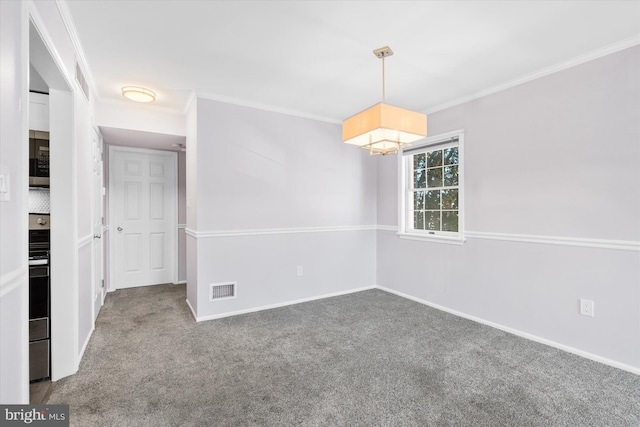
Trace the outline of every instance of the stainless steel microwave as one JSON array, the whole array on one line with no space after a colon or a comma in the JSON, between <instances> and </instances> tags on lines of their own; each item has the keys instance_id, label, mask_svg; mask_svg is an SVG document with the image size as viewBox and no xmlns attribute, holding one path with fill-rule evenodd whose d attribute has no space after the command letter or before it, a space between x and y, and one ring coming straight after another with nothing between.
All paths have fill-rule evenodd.
<instances>
[{"instance_id":1,"label":"stainless steel microwave","mask_svg":"<svg viewBox=\"0 0 640 427\"><path fill-rule=\"evenodd\" d=\"M49 132L29 130L29 186L50 186L49 160Z\"/></svg>"}]
</instances>

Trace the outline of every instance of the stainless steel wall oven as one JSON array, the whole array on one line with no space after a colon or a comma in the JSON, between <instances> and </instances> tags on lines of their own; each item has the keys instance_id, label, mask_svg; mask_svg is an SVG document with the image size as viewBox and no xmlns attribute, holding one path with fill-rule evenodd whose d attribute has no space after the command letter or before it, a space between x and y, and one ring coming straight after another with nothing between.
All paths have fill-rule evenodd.
<instances>
[{"instance_id":1,"label":"stainless steel wall oven","mask_svg":"<svg viewBox=\"0 0 640 427\"><path fill-rule=\"evenodd\" d=\"M29 327L30 381L36 381L50 378L50 282L49 278L50 242L49 215L30 215L29 246Z\"/></svg>"}]
</instances>

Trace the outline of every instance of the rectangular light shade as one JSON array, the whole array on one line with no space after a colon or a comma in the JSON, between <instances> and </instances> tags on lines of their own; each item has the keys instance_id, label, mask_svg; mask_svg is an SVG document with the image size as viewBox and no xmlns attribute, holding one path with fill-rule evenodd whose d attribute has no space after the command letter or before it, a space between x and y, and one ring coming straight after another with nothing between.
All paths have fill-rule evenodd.
<instances>
[{"instance_id":1,"label":"rectangular light shade","mask_svg":"<svg viewBox=\"0 0 640 427\"><path fill-rule=\"evenodd\" d=\"M342 130L343 142L355 145L359 147L369 149L372 154L384 154L396 152L400 147L425 137L427 133L427 119L426 114L409 110L383 103L379 103L359 113L344 120Z\"/></svg>"}]
</instances>

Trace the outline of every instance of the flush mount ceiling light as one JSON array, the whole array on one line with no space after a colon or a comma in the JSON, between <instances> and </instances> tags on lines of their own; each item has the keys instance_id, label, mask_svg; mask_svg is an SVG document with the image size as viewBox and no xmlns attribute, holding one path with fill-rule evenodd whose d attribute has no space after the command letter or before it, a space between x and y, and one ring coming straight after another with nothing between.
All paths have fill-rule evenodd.
<instances>
[{"instance_id":1,"label":"flush mount ceiling light","mask_svg":"<svg viewBox=\"0 0 640 427\"><path fill-rule=\"evenodd\" d=\"M127 98L134 101L143 103L147 103L155 101L156 97L155 92L145 88L133 86L126 86L122 88L122 95Z\"/></svg>"},{"instance_id":2,"label":"flush mount ceiling light","mask_svg":"<svg viewBox=\"0 0 640 427\"><path fill-rule=\"evenodd\" d=\"M342 130L342 138L344 143L352 144L370 151L370 155L381 154L388 154L397 152L399 148L425 137L427 133L427 121L426 114L405 109L391 105L385 103L384 68L384 58L394 54L388 46L372 51L376 56L382 60L382 101L359 113L344 120Z\"/></svg>"}]
</instances>

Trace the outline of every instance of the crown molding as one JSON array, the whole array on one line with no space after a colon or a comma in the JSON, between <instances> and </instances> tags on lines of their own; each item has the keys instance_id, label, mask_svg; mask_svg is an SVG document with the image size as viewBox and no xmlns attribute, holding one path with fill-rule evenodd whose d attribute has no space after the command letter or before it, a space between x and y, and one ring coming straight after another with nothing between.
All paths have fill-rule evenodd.
<instances>
[{"instance_id":1,"label":"crown molding","mask_svg":"<svg viewBox=\"0 0 640 427\"><path fill-rule=\"evenodd\" d=\"M640 35L631 37L562 62L505 82L495 85L465 96L423 110L427 115L446 109L531 81L620 51L640 44ZM212 93L192 91L189 97L182 107L174 108L160 107L153 105L146 106L161 112L173 114L185 115L189 106L195 97L227 103L272 112L334 124L341 124L342 120L330 117L316 115L305 112L228 96ZM84 70L96 103L112 103L122 105L119 100L101 97L99 92L81 43L68 5L68 0L55 0L56 4L76 52L77 58Z\"/></svg>"},{"instance_id":2,"label":"crown molding","mask_svg":"<svg viewBox=\"0 0 640 427\"><path fill-rule=\"evenodd\" d=\"M192 103L196 98L196 94L195 91L191 90L189 95L182 110L182 115L184 115L186 116L189 109Z\"/></svg>"},{"instance_id":3,"label":"crown molding","mask_svg":"<svg viewBox=\"0 0 640 427\"><path fill-rule=\"evenodd\" d=\"M431 114L458 105L532 81L576 66L623 50L640 44L640 35L631 37L573 58L508 81L487 88L466 96L431 107L422 111L427 114ZM257 103L252 101L216 94L200 92L195 92L194 96L206 99L279 113L335 124L341 124L342 120L323 116L319 116L296 110L292 110L271 105ZM190 97L183 110L186 111L192 100Z\"/></svg>"},{"instance_id":4,"label":"crown molding","mask_svg":"<svg viewBox=\"0 0 640 427\"><path fill-rule=\"evenodd\" d=\"M614 43L604 47L556 64L525 75L487 88L466 96L434 106L423 111L427 114L431 114L443 110L477 99L492 94L508 89L564 70L620 51L634 46L640 44L640 34L627 39Z\"/></svg>"},{"instance_id":5,"label":"crown molding","mask_svg":"<svg viewBox=\"0 0 640 427\"><path fill-rule=\"evenodd\" d=\"M74 23L68 4L68 0L56 0L55 2L73 46L76 54L76 59L83 69L85 77L88 81L91 91L94 96L95 101L99 101L100 98L98 89L85 54Z\"/></svg>"},{"instance_id":6,"label":"crown molding","mask_svg":"<svg viewBox=\"0 0 640 427\"><path fill-rule=\"evenodd\" d=\"M271 105L263 104L247 100L221 95L209 93L196 92L196 96L200 98L241 106L272 112L314 120L334 124L342 124L342 121L338 119L315 115L300 111L288 109Z\"/></svg>"}]
</instances>

